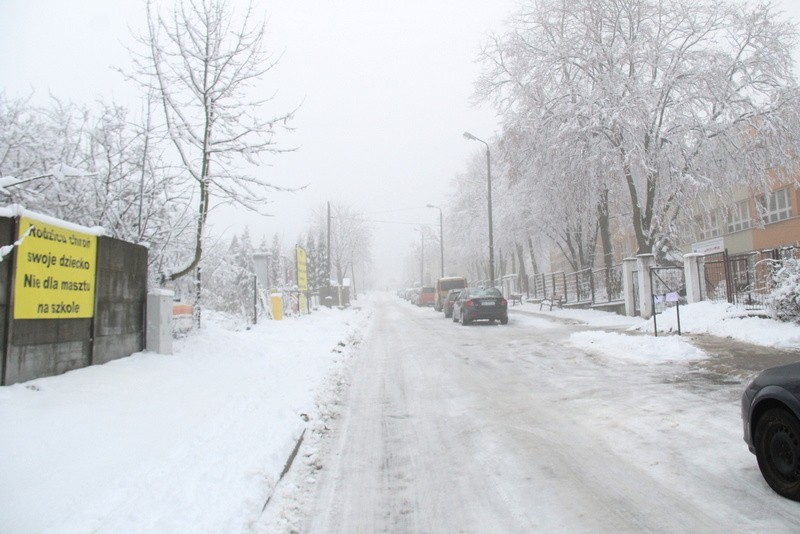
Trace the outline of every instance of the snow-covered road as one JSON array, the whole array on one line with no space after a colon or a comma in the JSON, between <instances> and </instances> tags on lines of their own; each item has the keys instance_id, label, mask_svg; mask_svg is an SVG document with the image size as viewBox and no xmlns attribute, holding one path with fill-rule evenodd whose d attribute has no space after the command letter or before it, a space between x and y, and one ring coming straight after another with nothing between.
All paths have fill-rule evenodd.
<instances>
[{"instance_id":1,"label":"snow-covered road","mask_svg":"<svg viewBox=\"0 0 800 534\"><path fill-rule=\"evenodd\" d=\"M742 441L738 402L743 384L735 379L726 384L706 382L689 361L642 362L596 350L576 333L588 327L515 314L509 325L456 325L430 309L420 309L388 296L376 305L373 326L352 365L349 393L340 417L331 420L331 437L316 444L324 450L300 450L305 461L296 466L275 493L272 506L279 511L295 506L294 520L283 524L268 512L262 527L315 532L506 532L559 531L582 532L800 532L799 504L777 497L762 480L754 459Z\"/></svg>"},{"instance_id":2,"label":"snow-covered road","mask_svg":"<svg viewBox=\"0 0 800 534\"><path fill-rule=\"evenodd\" d=\"M457 325L430 309L419 309L388 294L363 296L351 309L319 309L312 314L238 329L210 313L206 327L176 342L176 354L165 356L145 352L105 364L0 388L0 532L198 533L369 532L800 532L800 504L781 498L767 487L741 437L739 401L747 371L758 368L740 354L721 363L679 336L652 336L644 320L588 311L560 310L536 316L532 305L515 307L509 325ZM728 309L694 305L681 312L686 329L734 332L794 348L800 347L800 327L732 315ZM278 479L301 434L304 440L286 477Z\"/></svg>"}]
</instances>

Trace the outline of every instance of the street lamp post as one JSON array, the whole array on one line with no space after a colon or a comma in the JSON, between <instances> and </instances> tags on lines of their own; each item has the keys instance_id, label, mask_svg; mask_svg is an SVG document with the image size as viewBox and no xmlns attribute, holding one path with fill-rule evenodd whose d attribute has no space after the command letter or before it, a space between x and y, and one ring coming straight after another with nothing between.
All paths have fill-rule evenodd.
<instances>
[{"instance_id":1,"label":"street lamp post","mask_svg":"<svg viewBox=\"0 0 800 534\"><path fill-rule=\"evenodd\" d=\"M440 254L441 274L441 278L444 278L445 269L444 268L443 239L443 213L441 208L437 206L428 203L426 207L431 208L438 209L440 216Z\"/></svg>"},{"instance_id":2,"label":"street lamp post","mask_svg":"<svg viewBox=\"0 0 800 534\"><path fill-rule=\"evenodd\" d=\"M489 271L492 288L495 284L494 267L493 236L492 198L491 175L490 152L489 144L485 141L467 132L462 133L465 139L478 141L486 146L487 172L488 208L488 223L489 245Z\"/></svg>"},{"instance_id":3,"label":"street lamp post","mask_svg":"<svg viewBox=\"0 0 800 534\"><path fill-rule=\"evenodd\" d=\"M419 227L415 229L420 232L421 237L420 264L420 288L424 287L424 232Z\"/></svg>"}]
</instances>

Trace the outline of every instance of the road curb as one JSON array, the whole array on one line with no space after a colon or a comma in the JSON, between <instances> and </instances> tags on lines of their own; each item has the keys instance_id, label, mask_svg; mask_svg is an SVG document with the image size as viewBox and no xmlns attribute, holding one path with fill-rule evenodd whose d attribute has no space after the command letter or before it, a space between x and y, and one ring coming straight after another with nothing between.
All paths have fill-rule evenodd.
<instances>
[{"instance_id":1,"label":"road curb","mask_svg":"<svg viewBox=\"0 0 800 534\"><path fill-rule=\"evenodd\" d=\"M304 428L301 433L294 446L286 461L283 469L280 474L271 494L267 498L262 508L262 513L264 512L271 499L274 494L275 489L280 482L289 471L299 451L299 449L303 442L306 430L308 430Z\"/></svg>"}]
</instances>

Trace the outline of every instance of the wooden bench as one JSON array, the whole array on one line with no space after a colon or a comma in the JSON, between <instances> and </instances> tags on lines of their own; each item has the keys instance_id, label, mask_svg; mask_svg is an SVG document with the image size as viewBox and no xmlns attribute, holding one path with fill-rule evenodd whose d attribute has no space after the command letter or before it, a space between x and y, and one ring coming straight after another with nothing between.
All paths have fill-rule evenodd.
<instances>
[{"instance_id":1,"label":"wooden bench","mask_svg":"<svg viewBox=\"0 0 800 534\"><path fill-rule=\"evenodd\" d=\"M522 304L522 294L517 294L514 293L510 294L508 300L512 303L512 307L513 305Z\"/></svg>"},{"instance_id":2,"label":"wooden bench","mask_svg":"<svg viewBox=\"0 0 800 534\"><path fill-rule=\"evenodd\" d=\"M542 310L545 303L549 304L549 310L552 310L554 305L559 308L563 308L563 295L553 295L543 299L540 303L540 310Z\"/></svg>"}]
</instances>

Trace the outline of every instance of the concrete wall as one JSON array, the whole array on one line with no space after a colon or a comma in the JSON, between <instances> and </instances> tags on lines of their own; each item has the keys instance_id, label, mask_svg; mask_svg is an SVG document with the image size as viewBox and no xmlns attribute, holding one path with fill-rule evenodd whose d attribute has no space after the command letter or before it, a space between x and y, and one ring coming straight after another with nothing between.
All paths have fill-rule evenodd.
<instances>
[{"instance_id":1,"label":"concrete wall","mask_svg":"<svg viewBox=\"0 0 800 534\"><path fill-rule=\"evenodd\" d=\"M56 375L91 364L91 331L92 319L12 320L10 322L9 337L6 353L5 385L21 382L44 376Z\"/></svg>"},{"instance_id":2,"label":"concrete wall","mask_svg":"<svg viewBox=\"0 0 800 534\"><path fill-rule=\"evenodd\" d=\"M10 300L11 272L13 255L7 255L0 263L0 385L5 384L6 355L5 347L7 346L7 335ZM0 218L0 244L8 244L14 241L13 237L16 229L14 219L6 218Z\"/></svg>"},{"instance_id":3,"label":"concrete wall","mask_svg":"<svg viewBox=\"0 0 800 534\"><path fill-rule=\"evenodd\" d=\"M100 237L98 241L97 288L94 324L94 346L92 363L99 364L130 355L143 349L145 342L145 318L147 283L147 248L108 237Z\"/></svg>"},{"instance_id":4,"label":"concrete wall","mask_svg":"<svg viewBox=\"0 0 800 534\"><path fill-rule=\"evenodd\" d=\"M147 248L106 237L98 237L95 306L94 318L80 319L34 319L16 320L11 317L10 298L12 256L7 256L0 265L0 337L2 353L1 386L41 377L55 375L93 364L100 364L143 350L145 343L145 315L147 280ZM14 234L14 219L0 218L0 245L12 243Z\"/></svg>"}]
</instances>

